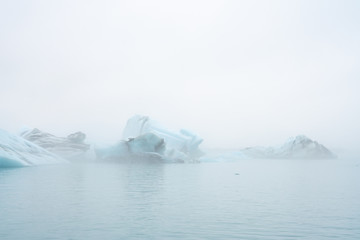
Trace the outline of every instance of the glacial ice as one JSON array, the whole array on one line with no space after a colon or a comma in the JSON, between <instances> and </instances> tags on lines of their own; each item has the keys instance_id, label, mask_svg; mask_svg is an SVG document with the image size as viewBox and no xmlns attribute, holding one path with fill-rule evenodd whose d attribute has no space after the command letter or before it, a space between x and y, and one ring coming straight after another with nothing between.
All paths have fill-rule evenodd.
<instances>
[{"instance_id":1,"label":"glacial ice","mask_svg":"<svg viewBox=\"0 0 360 240\"><path fill-rule=\"evenodd\" d=\"M86 135L80 132L71 134L67 137L57 137L51 134L36 129L28 129L22 132L20 136L13 135L3 130L0 130L0 167L16 167L68 162L67 160L78 158L89 160L96 158L103 161L132 162L136 161L141 162L181 162L190 163L194 162L225 161L232 161L240 159L254 159L258 158L267 159L324 159L337 157L331 151L324 146L302 135L289 139L286 143L279 147L251 147L232 152L228 152L215 155L211 153L204 157L202 152L199 147L203 140L195 134L183 129L176 131L171 131L164 127L160 124L146 116L136 115L128 120L122 136L123 140L109 147L98 147L94 149L91 145L84 143Z\"/></svg>"},{"instance_id":2,"label":"glacial ice","mask_svg":"<svg viewBox=\"0 0 360 240\"><path fill-rule=\"evenodd\" d=\"M238 151L230 152L216 155L216 156L202 158L201 161L227 161L237 159L327 159L336 158L336 155L324 146L313 140L303 135L298 135L298 136L288 139L282 146L278 147L250 147L242 149Z\"/></svg>"},{"instance_id":3,"label":"glacial ice","mask_svg":"<svg viewBox=\"0 0 360 240\"><path fill-rule=\"evenodd\" d=\"M134 138L130 138L127 141L123 140L112 146L103 148L96 148L95 151L97 155L98 159L105 161L130 162L139 161L146 162L165 162L168 160L164 157L165 145L164 140L156 135L152 133L146 133Z\"/></svg>"},{"instance_id":4,"label":"glacial ice","mask_svg":"<svg viewBox=\"0 0 360 240\"><path fill-rule=\"evenodd\" d=\"M0 167L20 167L40 165L49 164L66 163L68 161L56 155L33 143L22 138L22 137L11 134L4 130L0 130Z\"/></svg>"},{"instance_id":5,"label":"glacial ice","mask_svg":"<svg viewBox=\"0 0 360 240\"><path fill-rule=\"evenodd\" d=\"M78 132L71 134L66 137L58 137L46 132L41 131L36 128L32 129L28 129L22 132L21 135L23 138L36 144L45 149L62 157L70 160L75 159L84 158L89 151L91 145L84 143L86 136L83 132Z\"/></svg>"},{"instance_id":6,"label":"glacial ice","mask_svg":"<svg viewBox=\"0 0 360 240\"><path fill-rule=\"evenodd\" d=\"M241 150L242 153L252 158L270 158L293 159L319 159L334 158L336 157L331 151L321 144L303 135L298 135L298 136L288 139L282 146L277 148L273 147L258 147L248 148Z\"/></svg>"},{"instance_id":7,"label":"glacial ice","mask_svg":"<svg viewBox=\"0 0 360 240\"><path fill-rule=\"evenodd\" d=\"M164 158L170 161L179 162L197 162L199 157L203 156L203 152L199 149L199 145L201 144L203 140L195 134L187 130L183 129L176 131L171 131L164 127L162 125L146 116L136 115L127 121L126 127L123 132L123 140L135 138L147 133L151 133L163 139L165 143L165 149L163 154Z\"/></svg>"}]
</instances>

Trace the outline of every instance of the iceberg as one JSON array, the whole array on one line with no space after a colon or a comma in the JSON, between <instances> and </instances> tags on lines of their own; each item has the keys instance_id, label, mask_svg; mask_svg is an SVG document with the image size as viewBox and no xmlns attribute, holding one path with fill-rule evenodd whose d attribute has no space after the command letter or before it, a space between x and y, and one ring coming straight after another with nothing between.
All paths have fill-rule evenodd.
<instances>
[{"instance_id":1,"label":"iceberg","mask_svg":"<svg viewBox=\"0 0 360 240\"><path fill-rule=\"evenodd\" d=\"M95 151L97 155L98 159L105 161L130 162L167 162L167 159L164 157L165 145L164 139L163 139L152 133L146 133L135 138L131 138L126 141L123 140L112 146L104 148L96 148Z\"/></svg>"},{"instance_id":2,"label":"iceberg","mask_svg":"<svg viewBox=\"0 0 360 240\"><path fill-rule=\"evenodd\" d=\"M317 142L312 140L304 135L298 135L298 136L291 138L281 146L277 148L275 147L254 147L248 148L241 150L241 153L250 158L269 158L292 159L323 159L336 158L336 155L331 152L331 151L321 144Z\"/></svg>"},{"instance_id":3,"label":"iceberg","mask_svg":"<svg viewBox=\"0 0 360 240\"><path fill-rule=\"evenodd\" d=\"M316 141L312 140L304 135L298 135L298 136L291 138L274 153L280 158L297 158L320 159L326 159L337 158L337 156L327 148L321 144Z\"/></svg>"},{"instance_id":4,"label":"iceberg","mask_svg":"<svg viewBox=\"0 0 360 240\"><path fill-rule=\"evenodd\" d=\"M199 149L199 145L202 143L203 139L199 137L195 134L189 131L184 129L180 129L179 131L171 131L164 127L159 123L151 119L147 116L135 115L127 121L126 127L123 131L123 140L132 139L140 136L144 134L151 133L163 139L165 144L165 149L163 154L164 158L170 161L179 162L198 162L199 157L203 156L203 152Z\"/></svg>"},{"instance_id":5,"label":"iceberg","mask_svg":"<svg viewBox=\"0 0 360 240\"><path fill-rule=\"evenodd\" d=\"M83 132L77 132L69 135L65 138L66 137L58 137L46 132L41 131L35 127L34 129L30 129L23 131L20 135L25 139L49 151L69 160L74 159L84 158L89 151L91 145L84 143L86 136Z\"/></svg>"},{"instance_id":6,"label":"iceberg","mask_svg":"<svg viewBox=\"0 0 360 240\"><path fill-rule=\"evenodd\" d=\"M336 158L336 155L324 146L317 142L312 140L304 135L298 135L298 136L288 139L282 146L278 147L250 147L242 149L238 151L229 152L201 158L201 161L207 162L214 161L231 161L243 159L329 159Z\"/></svg>"},{"instance_id":7,"label":"iceberg","mask_svg":"<svg viewBox=\"0 0 360 240\"><path fill-rule=\"evenodd\" d=\"M48 164L53 164L64 163L68 162L68 161L56 155L33 143L19 136L11 134L4 130L0 130L0 167L21 167L41 165Z\"/></svg>"}]
</instances>

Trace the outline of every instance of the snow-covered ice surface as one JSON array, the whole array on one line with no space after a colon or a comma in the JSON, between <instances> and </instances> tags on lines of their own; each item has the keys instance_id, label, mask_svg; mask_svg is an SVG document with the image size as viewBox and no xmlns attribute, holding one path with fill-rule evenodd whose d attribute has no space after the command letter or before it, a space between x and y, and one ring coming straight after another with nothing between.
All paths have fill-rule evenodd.
<instances>
[{"instance_id":1,"label":"snow-covered ice surface","mask_svg":"<svg viewBox=\"0 0 360 240\"><path fill-rule=\"evenodd\" d=\"M289 139L282 146L278 147L250 147L235 151L208 156L201 158L201 161L207 162L214 161L216 162L221 161L232 161L242 159L327 159L336 158L336 155L324 146L313 140L303 135L299 135Z\"/></svg>"},{"instance_id":2,"label":"snow-covered ice surface","mask_svg":"<svg viewBox=\"0 0 360 240\"><path fill-rule=\"evenodd\" d=\"M331 152L331 151L321 144L303 135L298 135L298 136L291 138L287 141L282 146L278 148L272 147L260 147L248 148L241 150L243 154L252 158L284 158L295 159L293 158L300 159L319 159L334 158L337 156Z\"/></svg>"},{"instance_id":3,"label":"snow-covered ice surface","mask_svg":"<svg viewBox=\"0 0 360 240\"><path fill-rule=\"evenodd\" d=\"M58 137L46 132L41 131L36 128L32 129L29 129L22 132L21 136L27 140L32 142L44 148L49 151L69 160L74 159L86 158L90 151L90 145L83 142L87 136L82 132L78 132L71 134L66 137Z\"/></svg>"},{"instance_id":4,"label":"snow-covered ice surface","mask_svg":"<svg viewBox=\"0 0 360 240\"><path fill-rule=\"evenodd\" d=\"M4 130L0 130L0 167L20 167L40 165L49 164L66 163L68 161L56 155L33 143L19 136L11 134Z\"/></svg>"},{"instance_id":5,"label":"snow-covered ice surface","mask_svg":"<svg viewBox=\"0 0 360 240\"><path fill-rule=\"evenodd\" d=\"M146 116L136 115L129 119L125 128L123 132L123 140L132 139L147 133L151 133L163 139L165 143L165 147L163 155L166 160L177 162L197 162L199 158L203 155L203 152L199 149L199 145L202 143L203 139L188 130L182 129L178 131L172 131Z\"/></svg>"}]
</instances>

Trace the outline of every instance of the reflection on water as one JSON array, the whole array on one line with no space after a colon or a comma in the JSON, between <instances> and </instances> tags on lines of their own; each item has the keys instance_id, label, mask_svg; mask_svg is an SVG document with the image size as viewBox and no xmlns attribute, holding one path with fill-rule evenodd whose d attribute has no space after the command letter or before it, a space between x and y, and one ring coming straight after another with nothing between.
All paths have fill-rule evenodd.
<instances>
[{"instance_id":1,"label":"reflection on water","mask_svg":"<svg viewBox=\"0 0 360 240\"><path fill-rule=\"evenodd\" d=\"M126 239L229 239L233 238L254 239L360 239L360 168L358 162L342 160L318 161L284 160L252 160L233 163L184 164L127 164L105 163L78 164L12 169L0 169L0 211L2 222L0 226L0 239Z\"/></svg>"}]
</instances>

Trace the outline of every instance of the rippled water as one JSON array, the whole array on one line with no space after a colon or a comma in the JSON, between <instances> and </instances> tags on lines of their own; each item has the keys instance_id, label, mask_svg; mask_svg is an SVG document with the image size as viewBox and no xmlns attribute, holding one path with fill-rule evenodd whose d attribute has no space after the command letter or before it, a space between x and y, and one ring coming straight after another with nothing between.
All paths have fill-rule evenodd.
<instances>
[{"instance_id":1,"label":"rippled water","mask_svg":"<svg viewBox=\"0 0 360 240\"><path fill-rule=\"evenodd\" d=\"M13 169L0 169L0 240L15 239L33 240L47 239L105 239L252 239L360 239L360 170L359 161L341 160L249 160L233 163L220 163L148 165L144 164L75 164Z\"/></svg>"}]
</instances>

